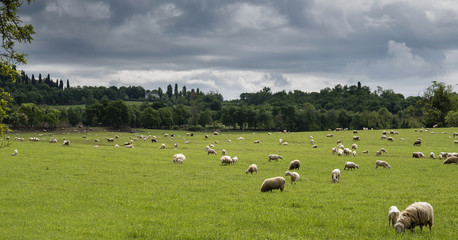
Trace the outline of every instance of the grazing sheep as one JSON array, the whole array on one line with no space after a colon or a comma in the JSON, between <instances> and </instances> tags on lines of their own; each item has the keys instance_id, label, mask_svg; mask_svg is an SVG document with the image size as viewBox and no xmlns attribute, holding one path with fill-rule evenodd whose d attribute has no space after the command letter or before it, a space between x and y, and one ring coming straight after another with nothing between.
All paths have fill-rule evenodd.
<instances>
[{"instance_id":1,"label":"grazing sheep","mask_svg":"<svg viewBox=\"0 0 458 240\"><path fill-rule=\"evenodd\" d=\"M106 138L108 137L104 138L109 142L114 142L114 139L112 138Z\"/></svg>"},{"instance_id":2,"label":"grazing sheep","mask_svg":"<svg viewBox=\"0 0 458 240\"><path fill-rule=\"evenodd\" d=\"M342 156L344 154L344 150L339 148L337 151L337 155L340 156Z\"/></svg>"},{"instance_id":3,"label":"grazing sheep","mask_svg":"<svg viewBox=\"0 0 458 240\"><path fill-rule=\"evenodd\" d=\"M276 189L280 189L280 191L283 191L285 187L285 178L281 177L273 177L275 178L271 178L265 179L260 188L261 192L265 192L269 191L272 192L272 190Z\"/></svg>"},{"instance_id":4,"label":"grazing sheep","mask_svg":"<svg viewBox=\"0 0 458 240\"><path fill-rule=\"evenodd\" d=\"M300 161L298 160L295 160L291 161L288 171L289 170L299 169L301 164L300 165Z\"/></svg>"},{"instance_id":5,"label":"grazing sheep","mask_svg":"<svg viewBox=\"0 0 458 240\"><path fill-rule=\"evenodd\" d=\"M433 207L429 203L425 202L415 202L404 210L400 215L394 227L398 233L405 232L406 229L410 229L413 233L416 226L420 226L421 231L423 226L429 226L430 232L434 221Z\"/></svg>"},{"instance_id":6,"label":"grazing sheep","mask_svg":"<svg viewBox=\"0 0 458 240\"><path fill-rule=\"evenodd\" d=\"M53 138L51 138L49 142L52 143L57 143L57 139Z\"/></svg>"},{"instance_id":7,"label":"grazing sheep","mask_svg":"<svg viewBox=\"0 0 458 240\"><path fill-rule=\"evenodd\" d=\"M217 155L217 152L213 149L208 149L207 152L208 155L212 154Z\"/></svg>"},{"instance_id":8,"label":"grazing sheep","mask_svg":"<svg viewBox=\"0 0 458 240\"><path fill-rule=\"evenodd\" d=\"M332 148L332 154L335 155L337 151L336 147Z\"/></svg>"},{"instance_id":9,"label":"grazing sheep","mask_svg":"<svg viewBox=\"0 0 458 240\"><path fill-rule=\"evenodd\" d=\"M118 148L121 147L117 144L116 143L114 147L116 148Z\"/></svg>"},{"instance_id":10,"label":"grazing sheep","mask_svg":"<svg viewBox=\"0 0 458 240\"><path fill-rule=\"evenodd\" d=\"M166 147L166 145L165 144L161 144L161 146L157 149L165 149Z\"/></svg>"},{"instance_id":11,"label":"grazing sheep","mask_svg":"<svg viewBox=\"0 0 458 240\"><path fill-rule=\"evenodd\" d=\"M444 160L443 164L451 164L453 163L458 164L458 157L454 156L450 156L452 157L449 157L445 160Z\"/></svg>"},{"instance_id":12,"label":"grazing sheep","mask_svg":"<svg viewBox=\"0 0 458 240\"><path fill-rule=\"evenodd\" d=\"M421 152L413 152L412 157L415 158L425 158L425 155Z\"/></svg>"},{"instance_id":13,"label":"grazing sheep","mask_svg":"<svg viewBox=\"0 0 458 240\"><path fill-rule=\"evenodd\" d=\"M376 167L374 168L378 168L379 166L381 167L390 169L390 165L385 161L377 160L376 163Z\"/></svg>"},{"instance_id":14,"label":"grazing sheep","mask_svg":"<svg viewBox=\"0 0 458 240\"><path fill-rule=\"evenodd\" d=\"M380 148L380 152L386 153L387 155L387 151L383 148Z\"/></svg>"},{"instance_id":15,"label":"grazing sheep","mask_svg":"<svg viewBox=\"0 0 458 240\"><path fill-rule=\"evenodd\" d=\"M175 143L174 146L174 148L178 148L178 143Z\"/></svg>"},{"instance_id":16,"label":"grazing sheep","mask_svg":"<svg viewBox=\"0 0 458 240\"><path fill-rule=\"evenodd\" d=\"M312 139L310 142L312 145L316 142Z\"/></svg>"},{"instance_id":17,"label":"grazing sheep","mask_svg":"<svg viewBox=\"0 0 458 240\"><path fill-rule=\"evenodd\" d=\"M253 165L250 165L246 171L246 174L250 173L253 174L253 172L256 172L257 175L258 169L256 164L251 164Z\"/></svg>"},{"instance_id":18,"label":"grazing sheep","mask_svg":"<svg viewBox=\"0 0 458 240\"><path fill-rule=\"evenodd\" d=\"M333 134L327 134L326 137L333 137Z\"/></svg>"},{"instance_id":19,"label":"grazing sheep","mask_svg":"<svg viewBox=\"0 0 458 240\"><path fill-rule=\"evenodd\" d=\"M419 147L421 144L421 139L419 139L415 141L413 145L414 146L418 145Z\"/></svg>"},{"instance_id":20,"label":"grazing sheep","mask_svg":"<svg viewBox=\"0 0 458 240\"><path fill-rule=\"evenodd\" d=\"M238 157L233 157L232 160L233 165L234 164L238 163Z\"/></svg>"},{"instance_id":21,"label":"grazing sheep","mask_svg":"<svg viewBox=\"0 0 458 240\"><path fill-rule=\"evenodd\" d=\"M222 153L223 155L227 155L227 151L224 149L222 149Z\"/></svg>"},{"instance_id":22,"label":"grazing sheep","mask_svg":"<svg viewBox=\"0 0 458 240\"><path fill-rule=\"evenodd\" d=\"M336 183L339 182L340 178L340 170L338 169L334 169L332 172L332 183Z\"/></svg>"},{"instance_id":23,"label":"grazing sheep","mask_svg":"<svg viewBox=\"0 0 458 240\"><path fill-rule=\"evenodd\" d=\"M211 148L213 148L215 146L212 144L207 145Z\"/></svg>"},{"instance_id":24,"label":"grazing sheep","mask_svg":"<svg viewBox=\"0 0 458 240\"><path fill-rule=\"evenodd\" d=\"M353 151L352 154L355 158L357 156L357 152L355 151Z\"/></svg>"},{"instance_id":25,"label":"grazing sheep","mask_svg":"<svg viewBox=\"0 0 458 240\"><path fill-rule=\"evenodd\" d=\"M175 154L173 157L173 163L176 163L181 164L185 161L186 157L183 154L179 153L181 154Z\"/></svg>"},{"instance_id":26,"label":"grazing sheep","mask_svg":"<svg viewBox=\"0 0 458 240\"><path fill-rule=\"evenodd\" d=\"M94 148L99 148L99 145L95 145Z\"/></svg>"},{"instance_id":27,"label":"grazing sheep","mask_svg":"<svg viewBox=\"0 0 458 240\"><path fill-rule=\"evenodd\" d=\"M217 132L212 133L216 136L220 134Z\"/></svg>"},{"instance_id":28,"label":"grazing sheep","mask_svg":"<svg viewBox=\"0 0 458 240\"><path fill-rule=\"evenodd\" d=\"M376 152L376 156L381 156L381 151L379 150L377 151Z\"/></svg>"},{"instance_id":29,"label":"grazing sheep","mask_svg":"<svg viewBox=\"0 0 458 240\"><path fill-rule=\"evenodd\" d=\"M359 169L359 165L358 165L353 162L346 162L345 165L344 170L351 170L355 169L353 170Z\"/></svg>"},{"instance_id":30,"label":"grazing sheep","mask_svg":"<svg viewBox=\"0 0 458 240\"><path fill-rule=\"evenodd\" d=\"M366 154L370 151L366 150L362 152L362 153Z\"/></svg>"},{"instance_id":31,"label":"grazing sheep","mask_svg":"<svg viewBox=\"0 0 458 240\"><path fill-rule=\"evenodd\" d=\"M387 139L387 136L386 135L382 135L381 138L381 140L386 139Z\"/></svg>"},{"instance_id":32,"label":"grazing sheep","mask_svg":"<svg viewBox=\"0 0 458 240\"><path fill-rule=\"evenodd\" d=\"M300 178L300 176L297 172L293 172L287 171L285 172L285 176L290 176L291 178L291 183L292 185L294 181L294 184L296 184L298 179Z\"/></svg>"},{"instance_id":33,"label":"grazing sheep","mask_svg":"<svg viewBox=\"0 0 458 240\"><path fill-rule=\"evenodd\" d=\"M336 141L336 144L338 144L342 143L342 140L340 139Z\"/></svg>"},{"instance_id":34,"label":"grazing sheep","mask_svg":"<svg viewBox=\"0 0 458 240\"><path fill-rule=\"evenodd\" d=\"M63 145L64 146L69 146L70 144L70 140L64 140Z\"/></svg>"},{"instance_id":35,"label":"grazing sheep","mask_svg":"<svg viewBox=\"0 0 458 240\"><path fill-rule=\"evenodd\" d=\"M388 216L389 222L389 226L392 226L394 228L395 225L400 216L400 212L396 206L391 206L389 209Z\"/></svg>"},{"instance_id":36,"label":"grazing sheep","mask_svg":"<svg viewBox=\"0 0 458 240\"><path fill-rule=\"evenodd\" d=\"M344 148L344 154L347 155L351 155L352 154L352 150L351 150L348 148Z\"/></svg>"},{"instance_id":37,"label":"grazing sheep","mask_svg":"<svg viewBox=\"0 0 458 240\"><path fill-rule=\"evenodd\" d=\"M360 139L360 137L358 136L353 136L353 140L355 141L359 141Z\"/></svg>"},{"instance_id":38,"label":"grazing sheep","mask_svg":"<svg viewBox=\"0 0 458 240\"><path fill-rule=\"evenodd\" d=\"M352 149L355 149L356 150L358 146L356 145L358 144L354 143L352 145Z\"/></svg>"},{"instance_id":39,"label":"grazing sheep","mask_svg":"<svg viewBox=\"0 0 458 240\"><path fill-rule=\"evenodd\" d=\"M220 160L221 160L221 163L226 165L229 164L233 164L232 158L229 156L222 156Z\"/></svg>"},{"instance_id":40,"label":"grazing sheep","mask_svg":"<svg viewBox=\"0 0 458 240\"><path fill-rule=\"evenodd\" d=\"M382 133L384 135L388 134L386 133L388 132L384 130Z\"/></svg>"},{"instance_id":41,"label":"grazing sheep","mask_svg":"<svg viewBox=\"0 0 458 240\"><path fill-rule=\"evenodd\" d=\"M255 144L260 143L260 140L255 140L254 142Z\"/></svg>"},{"instance_id":42,"label":"grazing sheep","mask_svg":"<svg viewBox=\"0 0 458 240\"><path fill-rule=\"evenodd\" d=\"M288 142L284 142L283 144L284 146L288 145Z\"/></svg>"},{"instance_id":43,"label":"grazing sheep","mask_svg":"<svg viewBox=\"0 0 458 240\"><path fill-rule=\"evenodd\" d=\"M95 142L99 142L101 140L97 139L94 139Z\"/></svg>"},{"instance_id":44,"label":"grazing sheep","mask_svg":"<svg viewBox=\"0 0 458 240\"><path fill-rule=\"evenodd\" d=\"M126 148L134 148L134 145L125 145Z\"/></svg>"},{"instance_id":45,"label":"grazing sheep","mask_svg":"<svg viewBox=\"0 0 458 240\"><path fill-rule=\"evenodd\" d=\"M313 145L312 148L318 148L318 145Z\"/></svg>"},{"instance_id":46,"label":"grazing sheep","mask_svg":"<svg viewBox=\"0 0 458 240\"><path fill-rule=\"evenodd\" d=\"M359 132L357 130L353 130L353 134L357 134Z\"/></svg>"},{"instance_id":47,"label":"grazing sheep","mask_svg":"<svg viewBox=\"0 0 458 240\"><path fill-rule=\"evenodd\" d=\"M15 149L12 155L13 156L17 156L18 154L18 153L17 149Z\"/></svg>"},{"instance_id":48,"label":"grazing sheep","mask_svg":"<svg viewBox=\"0 0 458 240\"><path fill-rule=\"evenodd\" d=\"M388 137L387 140L388 141L394 142L394 139L392 137Z\"/></svg>"},{"instance_id":49,"label":"grazing sheep","mask_svg":"<svg viewBox=\"0 0 458 240\"><path fill-rule=\"evenodd\" d=\"M284 142L283 141L282 139L279 139L279 143L280 145Z\"/></svg>"},{"instance_id":50,"label":"grazing sheep","mask_svg":"<svg viewBox=\"0 0 458 240\"><path fill-rule=\"evenodd\" d=\"M272 160L276 160L278 163L278 159L283 159L283 157L279 155L275 154L270 154L268 157L269 162Z\"/></svg>"}]
</instances>

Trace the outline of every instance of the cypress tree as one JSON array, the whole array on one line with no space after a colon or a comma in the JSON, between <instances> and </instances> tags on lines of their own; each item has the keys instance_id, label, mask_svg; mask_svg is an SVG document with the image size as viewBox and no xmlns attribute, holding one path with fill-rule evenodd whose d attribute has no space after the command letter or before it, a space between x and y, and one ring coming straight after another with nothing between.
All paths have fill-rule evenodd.
<instances>
[{"instance_id":1,"label":"cypress tree","mask_svg":"<svg viewBox=\"0 0 458 240\"><path fill-rule=\"evenodd\" d=\"M69 80L67 78L67 88L70 88Z\"/></svg>"},{"instance_id":2,"label":"cypress tree","mask_svg":"<svg viewBox=\"0 0 458 240\"><path fill-rule=\"evenodd\" d=\"M32 80L32 85L35 85L36 83L36 81L34 76L32 73L32 78L31 82Z\"/></svg>"},{"instance_id":3,"label":"cypress tree","mask_svg":"<svg viewBox=\"0 0 458 240\"><path fill-rule=\"evenodd\" d=\"M42 77L40 72L39 74L39 78L38 83L41 84L43 82Z\"/></svg>"}]
</instances>

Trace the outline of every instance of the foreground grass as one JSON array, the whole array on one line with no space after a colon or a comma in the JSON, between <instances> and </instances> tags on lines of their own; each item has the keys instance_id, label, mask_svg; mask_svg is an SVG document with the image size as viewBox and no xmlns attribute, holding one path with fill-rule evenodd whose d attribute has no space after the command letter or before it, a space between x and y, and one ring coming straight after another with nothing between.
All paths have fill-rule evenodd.
<instances>
[{"instance_id":1,"label":"foreground grass","mask_svg":"<svg viewBox=\"0 0 458 240\"><path fill-rule=\"evenodd\" d=\"M329 132L283 133L225 133L205 139L202 132L191 137L180 131L167 131L176 134L175 140L163 136L166 131L143 131L136 135L158 135L158 143L140 140L134 143L135 149L113 148L114 143L121 145L135 134L96 131L83 133L51 133L59 140L58 144L49 144L50 133L40 136L36 133L11 134L12 139L18 135L27 139L23 142L13 141L12 146L0 150L0 239L155 239L172 238L201 239L363 239L404 238L427 239L454 239L458 234L458 206L456 178L458 169L455 165L443 165L440 160L410 158L413 151L432 152L458 152L458 148L450 137L454 129L434 129L437 134L415 132L410 130L399 130L400 135L394 135L395 142L380 141L381 131L361 131L357 157L340 157L330 154L338 138L349 148L353 142L351 131L335 132L332 138L325 137ZM388 225L387 213L390 206L396 205L401 211L415 201L427 201L434 207L435 219L433 231L417 229L416 233L396 234ZM302 176L297 185L290 185L288 177L285 192L260 193L259 188L264 179L284 175L291 161L298 158L303 165L297 172ZM229 155L239 157L239 164L223 167L219 161L221 149L226 149ZM205 146L219 140L215 147L219 156L208 156L204 150ZM182 165L172 164L172 156L176 153L184 153L187 159ZM341 183L331 184L331 170L341 168ZM343 171L345 161L354 161L361 167L356 171ZM376 159L389 161L391 169L375 169ZM258 174L246 175L245 170L251 163L257 163L259 170ZM284 159L277 162L267 162L267 155L271 153L279 153ZM376 158L375 151L383 146L389 153ZM412 144L417 137L423 138L422 146L415 148ZM62 147L62 137L71 140L71 147ZM103 139L117 135L121 136L112 144ZM318 148L312 150L309 135L313 136ZM42 141L33 143L26 140L34 135ZM278 145L279 137L288 142L288 146ZM19 156L10 156L14 149L18 149ZM157 148L163 142L168 147L163 150ZM360 152L367 149L370 153L365 155ZM173 148L173 143L179 143L178 149ZM253 144L253 140L260 140L261 144ZM190 144L184 144L185 140L191 140ZM95 138L102 140L95 144ZM236 140L242 136L245 140Z\"/></svg>"}]
</instances>

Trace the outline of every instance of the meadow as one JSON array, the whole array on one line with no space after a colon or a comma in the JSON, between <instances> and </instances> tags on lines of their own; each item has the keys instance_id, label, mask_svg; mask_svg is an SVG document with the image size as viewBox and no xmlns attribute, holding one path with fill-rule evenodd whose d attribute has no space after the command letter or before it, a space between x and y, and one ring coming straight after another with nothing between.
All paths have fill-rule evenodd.
<instances>
[{"instance_id":1,"label":"meadow","mask_svg":"<svg viewBox=\"0 0 458 240\"><path fill-rule=\"evenodd\" d=\"M419 151L425 153L458 152L453 136L454 129L431 129L437 134L415 131L411 129L400 129L392 142L381 140L382 130L360 130L357 135L350 131L281 133L253 132L222 132L216 136L211 133L195 132L189 137L184 131L161 130L140 130L136 133L113 132L100 129L86 131L71 129L55 132L29 132L9 133L11 146L0 150L0 239L455 239L458 234L458 189L456 181L458 166L442 164L442 159L412 158L412 152ZM415 233L396 234L393 228L388 226L388 208L393 205L402 210L417 200L429 202L434 208L434 224L432 230L416 228ZM284 176L290 162L295 159L301 160L300 177L297 185L291 185L287 176L285 191L260 192L260 187L265 178ZM339 138L346 147L351 147L353 135L360 136L356 157L332 155L331 151ZM134 148L124 148L123 143L138 135L157 136L158 142L153 144L150 139L134 141ZM229 156L238 156L238 164L225 166L220 163L221 149L226 149ZM345 161L352 161L360 165L360 170L343 171ZM331 184L331 171L336 168L341 170L340 183ZM175 153L183 153L187 157L183 164L174 164L171 159ZM377 159L388 161L392 169L374 168ZM212 142L219 155L208 155L203 149ZM258 164L258 174L245 174L245 170L253 163ZM284 156L277 162L268 162L268 155L274 153ZM375 152L383 147L389 153L376 157ZM62 146L62 138L70 139L70 147ZM422 146L412 146L416 138L422 138ZM41 142L29 142L28 137L39 137ZM113 138L120 135L113 143L105 141L105 137ZM280 138L288 142L287 146L278 144ZM24 142L14 141L15 136L25 138ZM312 148L311 135L319 148ZM175 134L175 138L164 137L164 133ZM58 139L58 143L48 143L51 137ZM20 153L16 156L10 156L15 148ZM158 149L161 143L166 144L166 149ZM330 132L335 136L326 137Z\"/></svg>"}]
</instances>

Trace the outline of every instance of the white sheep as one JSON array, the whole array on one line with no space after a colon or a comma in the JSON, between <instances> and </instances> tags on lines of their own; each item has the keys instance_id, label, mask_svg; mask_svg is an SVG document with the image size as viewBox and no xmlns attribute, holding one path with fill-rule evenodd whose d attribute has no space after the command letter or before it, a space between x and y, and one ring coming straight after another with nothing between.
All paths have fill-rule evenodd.
<instances>
[{"instance_id":1,"label":"white sheep","mask_svg":"<svg viewBox=\"0 0 458 240\"><path fill-rule=\"evenodd\" d=\"M284 146L288 145L288 142L284 142L283 144Z\"/></svg>"},{"instance_id":2,"label":"white sheep","mask_svg":"<svg viewBox=\"0 0 458 240\"><path fill-rule=\"evenodd\" d=\"M232 160L233 165L234 164L238 163L238 157L233 157Z\"/></svg>"},{"instance_id":3,"label":"white sheep","mask_svg":"<svg viewBox=\"0 0 458 240\"><path fill-rule=\"evenodd\" d=\"M291 184L293 184L293 181L295 185L300 177L300 176L297 172L293 172L287 171L285 173L285 176L290 176L291 178Z\"/></svg>"},{"instance_id":4,"label":"white sheep","mask_svg":"<svg viewBox=\"0 0 458 240\"><path fill-rule=\"evenodd\" d=\"M337 149L338 148L334 147L332 149L332 154L335 155L337 151Z\"/></svg>"},{"instance_id":5,"label":"white sheep","mask_svg":"<svg viewBox=\"0 0 458 240\"><path fill-rule=\"evenodd\" d=\"M430 154L429 158L434 159L436 159L434 152L430 152Z\"/></svg>"},{"instance_id":6,"label":"white sheep","mask_svg":"<svg viewBox=\"0 0 458 240\"><path fill-rule=\"evenodd\" d=\"M353 162L346 162L345 165L344 170L345 170L349 169L347 170L359 169L359 165L358 165Z\"/></svg>"},{"instance_id":7,"label":"white sheep","mask_svg":"<svg viewBox=\"0 0 458 240\"><path fill-rule=\"evenodd\" d=\"M404 211L400 213L400 216L397 221L394 227L398 233L405 232L406 229L410 229L413 233L416 226L420 226L421 231L423 226L429 226L430 232L434 221L433 207L429 203L425 202L415 202L404 210Z\"/></svg>"},{"instance_id":8,"label":"white sheep","mask_svg":"<svg viewBox=\"0 0 458 240\"><path fill-rule=\"evenodd\" d=\"M69 146L70 144L70 140L64 140L63 142L63 146Z\"/></svg>"},{"instance_id":9,"label":"white sheep","mask_svg":"<svg viewBox=\"0 0 458 240\"><path fill-rule=\"evenodd\" d=\"M166 145L165 144L161 144L161 146L157 149L165 149L166 147Z\"/></svg>"},{"instance_id":10,"label":"white sheep","mask_svg":"<svg viewBox=\"0 0 458 240\"><path fill-rule=\"evenodd\" d=\"M355 149L356 150L358 146L356 145L358 144L354 143L352 145L352 149Z\"/></svg>"},{"instance_id":11,"label":"white sheep","mask_svg":"<svg viewBox=\"0 0 458 240\"><path fill-rule=\"evenodd\" d=\"M340 156L342 156L344 154L344 150L339 148L337 151L337 155Z\"/></svg>"},{"instance_id":12,"label":"white sheep","mask_svg":"<svg viewBox=\"0 0 458 240\"><path fill-rule=\"evenodd\" d=\"M280 137L279 142L280 146L281 145L283 141Z\"/></svg>"},{"instance_id":13,"label":"white sheep","mask_svg":"<svg viewBox=\"0 0 458 240\"><path fill-rule=\"evenodd\" d=\"M15 149L12 155L13 156L17 156L18 155L18 151L19 150Z\"/></svg>"},{"instance_id":14,"label":"white sheep","mask_svg":"<svg viewBox=\"0 0 458 240\"><path fill-rule=\"evenodd\" d=\"M357 156L357 152L355 151L353 151L352 154L355 158Z\"/></svg>"},{"instance_id":15,"label":"white sheep","mask_svg":"<svg viewBox=\"0 0 458 240\"><path fill-rule=\"evenodd\" d=\"M209 155L212 154L217 155L217 153L214 149L210 149L210 147L207 151L208 156Z\"/></svg>"},{"instance_id":16,"label":"white sheep","mask_svg":"<svg viewBox=\"0 0 458 240\"><path fill-rule=\"evenodd\" d=\"M221 163L226 165L229 164L233 164L232 158L229 156L222 156L220 160L221 160Z\"/></svg>"},{"instance_id":17,"label":"white sheep","mask_svg":"<svg viewBox=\"0 0 458 240\"><path fill-rule=\"evenodd\" d=\"M279 155L275 154L270 154L268 157L269 163L271 160L275 160L278 161L278 159L283 159L283 157Z\"/></svg>"},{"instance_id":18,"label":"white sheep","mask_svg":"<svg viewBox=\"0 0 458 240\"><path fill-rule=\"evenodd\" d=\"M222 153L223 155L227 155L227 151L224 149L222 149Z\"/></svg>"},{"instance_id":19,"label":"white sheep","mask_svg":"<svg viewBox=\"0 0 458 240\"><path fill-rule=\"evenodd\" d=\"M255 140L254 142L255 144L259 144L260 142L260 140Z\"/></svg>"},{"instance_id":20,"label":"white sheep","mask_svg":"<svg viewBox=\"0 0 458 240\"><path fill-rule=\"evenodd\" d=\"M396 206L390 206L388 214L389 226L392 226L394 228L395 225L400 216L400 212Z\"/></svg>"},{"instance_id":21,"label":"white sheep","mask_svg":"<svg viewBox=\"0 0 458 240\"><path fill-rule=\"evenodd\" d=\"M175 163L182 164L185 160L186 159L185 155L184 155L180 153L179 154L175 154L173 157L173 163Z\"/></svg>"},{"instance_id":22,"label":"white sheep","mask_svg":"<svg viewBox=\"0 0 458 240\"><path fill-rule=\"evenodd\" d=\"M340 170L338 169L334 169L332 172L332 183L336 183L339 182L340 178Z\"/></svg>"},{"instance_id":23,"label":"white sheep","mask_svg":"<svg viewBox=\"0 0 458 240\"><path fill-rule=\"evenodd\" d=\"M381 167L390 169L390 165L385 161L377 160L376 163L376 168L380 167L379 166Z\"/></svg>"},{"instance_id":24,"label":"white sheep","mask_svg":"<svg viewBox=\"0 0 458 240\"><path fill-rule=\"evenodd\" d=\"M250 173L253 174L253 172L256 172L257 175L258 169L256 164L251 164L253 165L250 165L246 171L246 174Z\"/></svg>"},{"instance_id":25,"label":"white sheep","mask_svg":"<svg viewBox=\"0 0 458 240\"><path fill-rule=\"evenodd\" d=\"M281 177L273 177L275 178L271 178L265 179L260 188L261 192L265 192L269 191L272 192L272 190L276 189L280 189L280 191L283 191L285 187L285 182L286 184L285 178Z\"/></svg>"},{"instance_id":26,"label":"white sheep","mask_svg":"<svg viewBox=\"0 0 458 240\"><path fill-rule=\"evenodd\" d=\"M300 161L298 160L295 160L291 161L288 171L289 170L299 169L301 164L300 165Z\"/></svg>"}]
</instances>

